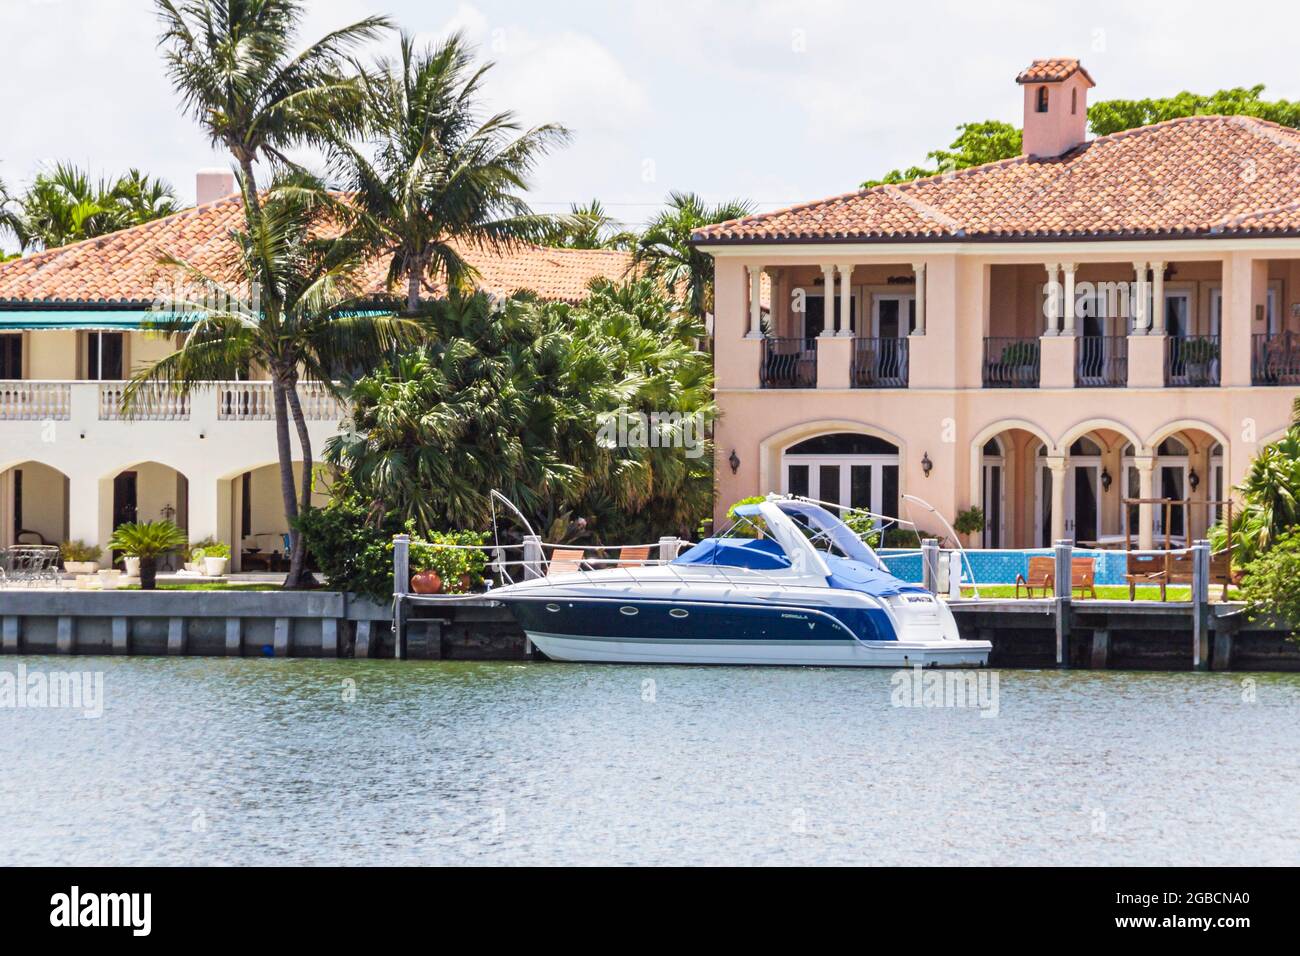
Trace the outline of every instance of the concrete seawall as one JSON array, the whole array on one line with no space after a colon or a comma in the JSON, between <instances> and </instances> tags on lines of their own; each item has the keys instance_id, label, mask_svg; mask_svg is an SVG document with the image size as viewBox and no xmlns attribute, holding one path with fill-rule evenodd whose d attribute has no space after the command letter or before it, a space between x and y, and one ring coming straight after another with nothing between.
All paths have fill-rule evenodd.
<instances>
[{"instance_id":1,"label":"concrete seawall","mask_svg":"<svg viewBox=\"0 0 1300 956\"><path fill-rule=\"evenodd\" d=\"M91 592L46 590L0 590L0 650L7 654L318 657L394 658L392 607L340 592ZM955 602L952 607L963 636L992 641L991 667L1184 670L1300 671L1300 645L1287 639L1287 631L1247 622L1239 605L1212 605L1199 629L1190 603L1046 600ZM487 599L440 604L403 597L406 659L527 660L538 657L507 609Z\"/></svg>"}]
</instances>

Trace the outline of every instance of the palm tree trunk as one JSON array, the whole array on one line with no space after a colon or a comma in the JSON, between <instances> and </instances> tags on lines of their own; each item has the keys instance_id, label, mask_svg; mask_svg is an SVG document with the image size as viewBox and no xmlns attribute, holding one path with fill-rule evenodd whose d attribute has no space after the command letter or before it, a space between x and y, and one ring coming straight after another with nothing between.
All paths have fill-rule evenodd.
<instances>
[{"instance_id":1,"label":"palm tree trunk","mask_svg":"<svg viewBox=\"0 0 1300 956\"><path fill-rule=\"evenodd\" d=\"M252 156L241 152L237 153L237 159L247 186L249 202L249 220L252 221L261 216L260 200L256 182Z\"/></svg>"},{"instance_id":2,"label":"palm tree trunk","mask_svg":"<svg viewBox=\"0 0 1300 956\"><path fill-rule=\"evenodd\" d=\"M288 382L285 391L289 409L297 431L302 455L303 469L301 477L301 491L299 501L300 511L304 511L310 506L313 470L313 459L311 438L296 388L296 382ZM290 577L296 576L302 586L313 583L306 569L305 541L295 528L291 533L291 550Z\"/></svg>"},{"instance_id":3,"label":"palm tree trunk","mask_svg":"<svg viewBox=\"0 0 1300 956\"><path fill-rule=\"evenodd\" d=\"M297 493L294 480L292 450L289 428L289 416L285 384L281 374L272 369L272 383L277 445L280 473L280 479L285 515L290 527L291 559L289 574L283 584L285 589L296 589L302 586L301 578L302 572L301 561L295 569L293 557L299 552L298 541L300 536L296 527L299 510Z\"/></svg>"},{"instance_id":4,"label":"palm tree trunk","mask_svg":"<svg viewBox=\"0 0 1300 956\"><path fill-rule=\"evenodd\" d=\"M418 313L419 307L423 264L419 257L412 257L409 261L408 271L407 314L413 316Z\"/></svg>"}]
</instances>

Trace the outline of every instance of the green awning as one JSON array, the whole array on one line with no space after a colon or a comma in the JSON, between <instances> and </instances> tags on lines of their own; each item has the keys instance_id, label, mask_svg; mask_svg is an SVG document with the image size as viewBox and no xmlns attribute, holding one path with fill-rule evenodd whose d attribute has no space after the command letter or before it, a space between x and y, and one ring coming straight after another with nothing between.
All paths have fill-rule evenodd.
<instances>
[{"instance_id":1,"label":"green awning","mask_svg":"<svg viewBox=\"0 0 1300 956\"><path fill-rule=\"evenodd\" d=\"M0 310L0 331L73 329L78 330L113 330L120 331L143 330L149 323L158 321L166 315L142 310Z\"/></svg>"}]
</instances>

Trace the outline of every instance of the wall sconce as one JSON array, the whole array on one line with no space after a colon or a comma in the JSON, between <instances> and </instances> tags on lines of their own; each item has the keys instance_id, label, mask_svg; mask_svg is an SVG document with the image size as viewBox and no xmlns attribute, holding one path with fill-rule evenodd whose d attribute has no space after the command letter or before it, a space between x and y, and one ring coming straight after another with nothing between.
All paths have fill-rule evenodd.
<instances>
[{"instance_id":1,"label":"wall sconce","mask_svg":"<svg viewBox=\"0 0 1300 956\"><path fill-rule=\"evenodd\" d=\"M733 448L727 460L733 474L737 473L741 463L735 449Z\"/></svg>"},{"instance_id":2,"label":"wall sconce","mask_svg":"<svg viewBox=\"0 0 1300 956\"><path fill-rule=\"evenodd\" d=\"M929 477L933 467L933 463L929 456L927 451L923 456L921 463L922 470L925 477Z\"/></svg>"},{"instance_id":3,"label":"wall sconce","mask_svg":"<svg viewBox=\"0 0 1300 956\"><path fill-rule=\"evenodd\" d=\"M1107 468L1103 468L1100 478L1104 493L1109 491L1112 484L1113 479Z\"/></svg>"},{"instance_id":4,"label":"wall sconce","mask_svg":"<svg viewBox=\"0 0 1300 956\"><path fill-rule=\"evenodd\" d=\"M1195 492L1200 484L1200 477L1194 468L1189 471L1188 480L1189 484L1192 491Z\"/></svg>"}]
</instances>

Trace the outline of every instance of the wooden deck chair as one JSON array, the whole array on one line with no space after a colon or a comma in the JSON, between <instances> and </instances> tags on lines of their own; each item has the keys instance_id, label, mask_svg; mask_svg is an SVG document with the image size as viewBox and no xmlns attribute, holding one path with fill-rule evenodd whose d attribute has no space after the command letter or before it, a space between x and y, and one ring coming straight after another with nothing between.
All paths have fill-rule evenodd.
<instances>
[{"instance_id":1,"label":"wooden deck chair","mask_svg":"<svg viewBox=\"0 0 1300 956\"><path fill-rule=\"evenodd\" d=\"M1220 551L1211 553L1210 564L1210 584L1221 583L1221 601L1227 601L1228 589L1232 580L1231 557L1231 550L1226 548Z\"/></svg>"},{"instance_id":2,"label":"wooden deck chair","mask_svg":"<svg viewBox=\"0 0 1300 956\"><path fill-rule=\"evenodd\" d=\"M1043 598L1049 596L1054 589L1054 581L1055 559L1051 556L1029 556L1028 561L1027 575L1017 574L1015 582L1016 588L1015 597L1019 598L1021 585L1025 587L1028 597L1033 598L1035 589L1041 589Z\"/></svg>"},{"instance_id":3,"label":"wooden deck chair","mask_svg":"<svg viewBox=\"0 0 1300 956\"><path fill-rule=\"evenodd\" d=\"M648 562L650 553L650 545L642 546L626 546L620 549L617 567L630 567L643 566Z\"/></svg>"},{"instance_id":4,"label":"wooden deck chair","mask_svg":"<svg viewBox=\"0 0 1300 956\"><path fill-rule=\"evenodd\" d=\"M1141 584L1159 584L1162 603L1166 598L1167 580L1164 555L1148 553L1128 552L1126 559L1126 569L1125 578L1128 583L1131 601L1136 600L1136 585Z\"/></svg>"},{"instance_id":5,"label":"wooden deck chair","mask_svg":"<svg viewBox=\"0 0 1300 956\"><path fill-rule=\"evenodd\" d=\"M547 566L547 576L569 573L575 573L583 570L582 565L585 553L580 549L557 549L553 551Z\"/></svg>"},{"instance_id":6,"label":"wooden deck chair","mask_svg":"<svg viewBox=\"0 0 1300 956\"><path fill-rule=\"evenodd\" d=\"M1192 585L1194 558L1190 550L1181 552L1171 551L1166 554L1166 579L1168 583Z\"/></svg>"},{"instance_id":7,"label":"wooden deck chair","mask_svg":"<svg viewBox=\"0 0 1300 956\"><path fill-rule=\"evenodd\" d=\"M1090 593L1093 600L1097 599L1095 584L1095 560L1091 558L1071 558L1071 592L1078 591Z\"/></svg>"}]
</instances>

